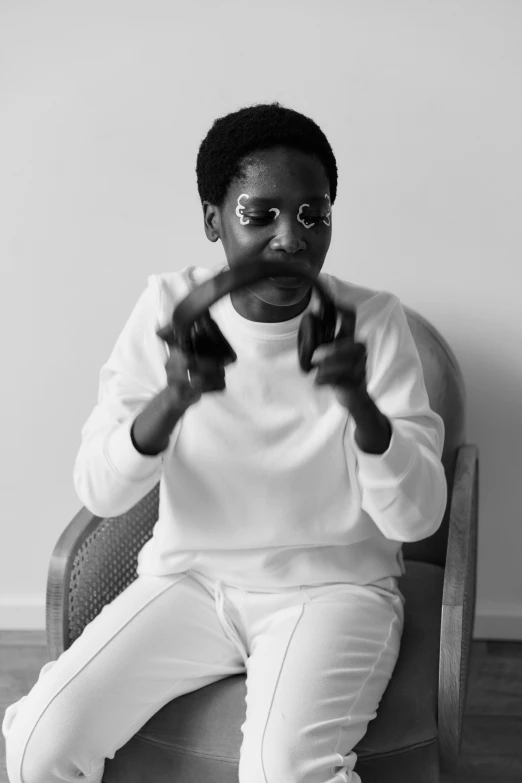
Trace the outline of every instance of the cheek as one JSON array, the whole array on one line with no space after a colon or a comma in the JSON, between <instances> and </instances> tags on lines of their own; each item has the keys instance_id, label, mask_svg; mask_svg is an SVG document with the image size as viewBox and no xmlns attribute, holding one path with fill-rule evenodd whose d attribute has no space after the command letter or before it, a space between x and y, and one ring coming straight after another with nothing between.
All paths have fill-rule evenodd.
<instances>
[{"instance_id":1,"label":"cheek","mask_svg":"<svg viewBox=\"0 0 522 783\"><path fill-rule=\"evenodd\" d=\"M328 231L328 235L324 238L322 246L323 250L324 254L325 253L327 252L331 242L331 231Z\"/></svg>"},{"instance_id":2,"label":"cheek","mask_svg":"<svg viewBox=\"0 0 522 783\"><path fill-rule=\"evenodd\" d=\"M222 239L226 247L230 249L247 250L254 248L262 244L262 232L250 230L250 225L241 225L237 217L237 224L233 221L229 221L226 226Z\"/></svg>"},{"instance_id":3,"label":"cheek","mask_svg":"<svg viewBox=\"0 0 522 783\"><path fill-rule=\"evenodd\" d=\"M249 226L240 225L238 219L238 225L231 225L231 235L233 239L234 244L241 247L245 247L249 246L254 243L254 236L253 232L249 231Z\"/></svg>"},{"instance_id":4,"label":"cheek","mask_svg":"<svg viewBox=\"0 0 522 783\"><path fill-rule=\"evenodd\" d=\"M312 252L316 257L317 259L321 258L324 260L330 246L331 240L331 231L329 230L323 232L319 230L318 235L314 237L312 242L310 243Z\"/></svg>"},{"instance_id":5,"label":"cheek","mask_svg":"<svg viewBox=\"0 0 522 783\"><path fill-rule=\"evenodd\" d=\"M309 231L314 247L318 248L328 248L330 244L332 235L331 227L327 227L323 225L312 228Z\"/></svg>"}]
</instances>

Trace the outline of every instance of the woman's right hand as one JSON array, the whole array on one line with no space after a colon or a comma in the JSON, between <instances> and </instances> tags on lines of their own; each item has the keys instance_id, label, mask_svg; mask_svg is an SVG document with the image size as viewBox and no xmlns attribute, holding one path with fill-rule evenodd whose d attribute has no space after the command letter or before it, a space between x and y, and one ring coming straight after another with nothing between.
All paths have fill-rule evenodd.
<instances>
[{"instance_id":1,"label":"woman's right hand","mask_svg":"<svg viewBox=\"0 0 522 783\"><path fill-rule=\"evenodd\" d=\"M169 345L170 355L165 364L167 379L167 384L174 408L184 411L199 400L204 393L215 391L221 391L226 388L225 375L225 366L223 362L210 357L188 356L174 345Z\"/></svg>"}]
</instances>

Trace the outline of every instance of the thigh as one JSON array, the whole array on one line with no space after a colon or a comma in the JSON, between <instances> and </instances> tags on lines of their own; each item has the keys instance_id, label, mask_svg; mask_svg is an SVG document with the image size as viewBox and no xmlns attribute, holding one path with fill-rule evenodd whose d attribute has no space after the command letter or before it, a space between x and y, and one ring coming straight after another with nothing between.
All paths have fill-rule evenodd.
<instances>
[{"instance_id":1,"label":"thigh","mask_svg":"<svg viewBox=\"0 0 522 783\"><path fill-rule=\"evenodd\" d=\"M328 585L305 590L292 601L274 598L272 607L267 602L264 618L258 602L251 643L251 653L247 667L247 715L241 730L244 736L240 761L240 782L275 781L284 780L288 783L310 781L360 781L353 769L357 757L351 750L365 734L369 721L373 719L398 658L404 618L403 607L399 596L385 590L353 585Z\"/></svg>"},{"instance_id":2,"label":"thigh","mask_svg":"<svg viewBox=\"0 0 522 783\"><path fill-rule=\"evenodd\" d=\"M87 774L102 767L104 758L113 756L160 708L179 695L198 689L219 679L244 671L244 662L220 624L212 596L187 573L168 576L140 576L98 614L85 628L79 638L56 660L45 664L32 691L7 710L2 727L6 740L8 766L12 780L17 780L22 770L62 764L64 779L75 769Z\"/></svg>"}]
</instances>

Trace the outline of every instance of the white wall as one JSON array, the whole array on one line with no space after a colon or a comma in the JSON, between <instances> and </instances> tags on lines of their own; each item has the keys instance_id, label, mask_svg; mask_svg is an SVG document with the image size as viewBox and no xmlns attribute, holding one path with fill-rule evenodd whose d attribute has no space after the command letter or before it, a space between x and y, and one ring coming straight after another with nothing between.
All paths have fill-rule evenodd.
<instances>
[{"instance_id":1,"label":"white wall","mask_svg":"<svg viewBox=\"0 0 522 783\"><path fill-rule=\"evenodd\" d=\"M317 119L332 143L340 170L339 195L334 208L334 239L324 269L359 284L391 290L433 322L451 344L463 369L469 396L468 441L479 444L481 465L480 539L476 635L522 639L521 415L522 361L519 345L522 328L520 297L522 229L521 211L522 3L512 0L427 1L266 0L262 2L48 1L0 0L0 155L1 363L1 469L0 628L43 628L47 570L54 543L80 506L71 479L82 426L96 401L98 374L150 273L180 269L189 262L209 266L221 260L221 245L211 245L204 236L194 170L198 145L215 118L250 103L278 100Z\"/></svg>"}]
</instances>

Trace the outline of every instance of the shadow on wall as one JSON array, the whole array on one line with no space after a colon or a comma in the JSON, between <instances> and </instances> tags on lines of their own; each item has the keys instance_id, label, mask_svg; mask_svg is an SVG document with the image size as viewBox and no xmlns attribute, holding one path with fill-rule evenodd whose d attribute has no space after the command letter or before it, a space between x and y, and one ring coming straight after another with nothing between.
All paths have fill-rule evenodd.
<instances>
[{"instance_id":1,"label":"shadow on wall","mask_svg":"<svg viewBox=\"0 0 522 783\"><path fill-rule=\"evenodd\" d=\"M520 514L520 495L519 486L522 479L522 429L521 400L522 376L518 368L509 359L507 352L496 353L487 346L481 353L479 344L475 343L464 346L459 360L464 376L467 396L466 441L478 444L480 460L480 500L479 521L486 509L495 509L495 515L499 522L506 518L506 524L511 524Z\"/></svg>"}]
</instances>

